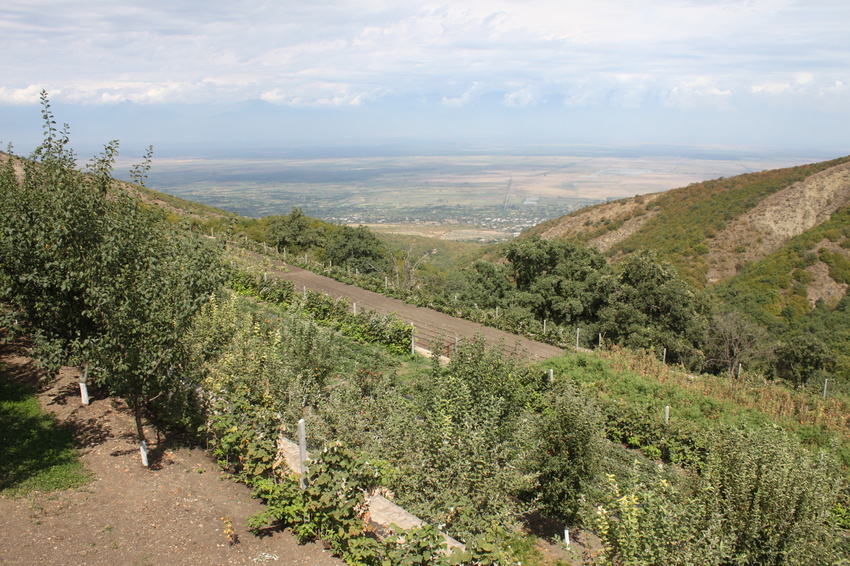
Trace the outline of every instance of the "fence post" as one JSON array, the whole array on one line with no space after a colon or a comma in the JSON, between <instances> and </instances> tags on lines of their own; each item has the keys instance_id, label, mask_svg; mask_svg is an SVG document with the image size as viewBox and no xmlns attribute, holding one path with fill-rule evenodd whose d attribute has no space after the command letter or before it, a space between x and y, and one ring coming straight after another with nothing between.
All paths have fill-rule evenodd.
<instances>
[{"instance_id":1,"label":"fence post","mask_svg":"<svg viewBox=\"0 0 850 566\"><path fill-rule=\"evenodd\" d=\"M298 422L299 459L300 463L300 487L305 490L307 486L307 474L306 463L307 459L306 438L305 421L302 417Z\"/></svg>"},{"instance_id":2,"label":"fence post","mask_svg":"<svg viewBox=\"0 0 850 566\"><path fill-rule=\"evenodd\" d=\"M411 322L411 354L415 356L415 327Z\"/></svg>"},{"instance_id":3,"label":"fence post","mask_svg":"<svg viewBox=\"0 0 850 566\"><path fill-rule=\"evenodd\" d=\"M579 343L580 329L578 326L576 329L576 344L575 348L577 352L579 348Z\"/></svg>"},{"instance_id":4,"label":"fence post","mask_svg":"<svg viewBox=\"0 0 850 566\"><path fill-rule=\"evenodd\" d=\"M665 407L664 417L665 421L665 425L668 425L669 423L669 411L670 407L671 406L667 405Z\"/></svg>"},{"instance_id":5,"label":"fence post","mask_svg":"<svg viewBox=\"0 0 850 566\"><path fill-rule=\"evenodd\" d=\"M823 394L823 398L826 399L827 395L827 393L828 379L825 379L824 383Z\"/></svg>"},{"instance_id":6,"label":"fence post","mask_svg":"<svg viewBox=\"0 0 850 566\"><path fill-rule=\"evenodd\" d=\"M356 302L354 302L353 305L353 314L356 315L357 313L357 309Z\"/></svg>"},{"instance_id":7,"label":"fence post","mask_svg":"<svg viewBox=\"0 0 850 566\"><path fill-rule=\"evenodd\" d=\"M543 323L543 334L546 335L547 331L547 319L544 318Z\"/></svg>"},{"instance_id":8,"label":"fence post","mask_svg":"<svg viewBox=\"0 0 850 566\"><path fill-rule=\"evenodd\" d=\"M549 382L552 383L553 381L553 369L550 368L549 371Z\"/></svg>"},{"instance_id":9,"label":"fence post","mask_svg":"<svg viewBox=\"0 0 850 566\"><path fill-rule=\"evenodd\" d=\"M667 351L666 346L663 350L662 362L662 366L666 364L666 355Z\"/></svg>"}]
</instances>

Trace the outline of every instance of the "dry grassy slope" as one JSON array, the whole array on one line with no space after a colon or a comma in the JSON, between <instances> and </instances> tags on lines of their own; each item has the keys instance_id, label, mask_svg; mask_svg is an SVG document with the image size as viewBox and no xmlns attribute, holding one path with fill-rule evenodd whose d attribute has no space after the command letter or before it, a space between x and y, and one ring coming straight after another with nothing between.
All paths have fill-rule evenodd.
<instances>
[{"instance_id":1,"label":"dry grassy slope","mask_svg":"<svg viewBox=\"0 0 850 566\"><path fill-rule=\"evenodd\" d=\"M850 204L850 163L843 163L811 176L763 199L756 206L727 224L725 228L704 242L709 250L706 259L709 269L706 283L714 283L734 276L738 265L759 260L782 247L792 238L828 220L837 209ZM658 212L651 204L665 193L653 193L589 207L540 225L528 232L546 238L579 238L604 251L629 238ZM836 283L829 278L818 277L819 273L814 273L825 294L831 296L840 291ZM846 249L834 247L846 254Z\"/></svg>"},{"instance_id":2,"label":"dry grassy slope","mask_svg":"<svg viewBox=\"0 0 850 566\"><path fill-rule=\"evenodd\" d=\"M792 238L828 220L834 212L850 202L850 163L846 163L816 174L762 200L758 205L729 224L726 229L707 241L710 251L706 259L709 267L706 281L710 284L731 277L736 273L736 265L760 259L782 247Z\"/></svg>"},{"instance_id":3,"label":"dry grassy slope","mask_svg":"<svg viewBox=\"0 0 850 566\"><path fill-rule=\"evenodd\" d=\"M615 244L625 239L636 231L656 213L647 207L665 193L652 193L583 208L568 215L541 224L528 231L527 235L537 234L546 239L563 238L577 238L584 239L604 252ZM621 226L612 230L610 226L621 222Z\"/></svg>"}]
</instances>

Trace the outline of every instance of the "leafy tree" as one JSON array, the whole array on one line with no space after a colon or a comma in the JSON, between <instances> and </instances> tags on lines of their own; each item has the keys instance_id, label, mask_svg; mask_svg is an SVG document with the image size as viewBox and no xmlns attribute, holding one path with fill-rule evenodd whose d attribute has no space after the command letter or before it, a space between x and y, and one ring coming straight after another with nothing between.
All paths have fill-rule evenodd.
<instances>
[{"instance_id":1,"label":"leafy tree","mask_svg":"<svg viewBox=\"0 0 850 566\"><path fill-rule=\"evenodd\" d=\"M543 409L535 427L534 434L537 444L530 456L529 463L538 477L540 498L547 511L560 518L575 518L579 510L580 497L586 493L587 486L595 480L600 470L604 428L600 411L594 402L583 394L571 380L563 380L543 398Z\"/></svg>"},{"instance_id":2,"label":"leafy tree","mask_svg":"<svg viewBox=\"0 0 850 566\"><path fill-rule=\"evenodd\" d=\"M481 308L492 309L498 306L504 306L512 295L515 288L508 277L508 269L502 265L480 260L472 264L470 268L461 272L464 278L462 286L456 294L463 305L475 305Z\"/></svg>"},{"instance_id":3,"label":"leafy tree","mask_svg":"<svg viewBox=\"0 0 850 566\"><path fill-rule=\"evenodd\" d=\"M717 430L712 435L714 440L698 476L692 476L679 486L665 480L636 483L623 491L609 476L609 491L597 508L593 521L603 547L596 564L666 565L670 564L755 565L798 565L839 563L841 538L832 523L830 515L843 483L836 461L823 454L812 456L780 430L765 428L751 431L737 430Z\"/></svg>"},{"instance_id":4,"label":"leafy tree","mask_svg":"<svg viewBox=\"0 0 850 566\"><path fill-rule=\"evenodd\" d=\"M481 525L494 521L514 523L517 516L528 507L515 498L517 494L530 492L534 486L533 475L522 472L529 421L525 418L535 389L535 377L515 358L502 358L500 350L487 348L483 340L462 341L446 368L434 363L430 377L410 402L394 408L398 415L407 415L404 425L394 427L384 433L388 438L386 458L399 463L399 472L388 487L404 498L403 505L417 515L427 517L461 538L470 537Z\"/></svg>"},{"instance_id":5,"label":"leafy tree","mask_svg":"<svg viewBox=\"0 0 850 566\"><path fill-rule=\"evenodd\" d=\"M669 263L659 262L653 253L642 251L628 256L619 265L619 274L601 282L605 303L599 313L601 331L612 340L633 348L656 349L666 348L669 360L696 367L702 363L702 353L697 349L704 339L707 323L702 298L680 278Z\"/></svg>"},{"instance_id":6,"label":"leafy tree","mask_svg":"<svg viewBox=\"0 0 850 566\"><path fill-rule=\"evenodd\" d=\"M837 463L825 454L811 455L780 429L764 428L751 431L730 430L718 436L702 468L696 491L695 519L705 533L714 533L721 564L832 564L837 538L830 516L843 482Z\"/></svg>"},{"instance_id":7,"label":"leafy tree","mask_svg":"<svg viewBox=\"0 0 850 566\"><path fill-rule=\"evenodd\" d=\"M124 397L135 412L140 441L145 441L140 419L150 400L178 399L174 406L184 406L185 394L195 389L180 381L188 379L188 359L182 355L182 335L206 296L220 285L223 276L218 253L196 237L168 229L162 216L145 208L112 181L111 172L118 145L111 141L85 172L76 171L74 153L70 150L67 129L57 133L47 96L42 94L45 140L18 174L14 169L15 157L9 157L1 177L0 266L6 286L3 293L37 336L37 351L44 364L52 369L74 358L97 363L99 380L115 393ZM133 172L135 177L143 177L146 165Z\"/></svg>"},{"instance_id":8,"label":"leafy tree","mask_svg":"<svg viewBox=\"0 0 850 566\"><path fill-rule=\"evenodd\" d=\"M322 230L304 214L300 208L294 207L289 214L270 217L267 221L266 239L280 251L286 248L290 251L295 252L302 251L316 245L322 244L324 240L324 235Z\"/></svg>"},{"instance_id":9,"label":"leafy tree","mask_svg":"<svg viewBox=\"0 0 850 566\"><path fill-rule=\"evenodd\" d=\"M193 235L181 233L169 228L158 214L144 209L132 198L115 195L109 230L104 239L94 271L89 295L102 328L94 350L98 365L104 369L99 378L111 391L127 400L135 415L140 440L145 440L141 422L143 411L153 399L170 400L170 408L178 410L194 392L194 388L184 382L189 376L191 364L183 339L195 314L224 280L218 252Z\"/></svg>"},{"instance_id":10,"label":"leafy tree","mask_svg":"<svg viewBox=\"0 0 850 566\"><path fill-rule=\"evenodd\" d=\"M517 291L516 299L534 312L541 319L548 319L560 323L594 320L600 304L599 286L600 278L610 271L604 257L595 250L583 244L565 240L545 240L535 236L531 238L516 240L508 247L506 258L510 263Z\"/></svg>"},{"instance_id":11,"label":"leafy tree","mask_svg":"<svg viewBox=\"0 0 850 566\"><path fill-rule=\"evenodd\" d=\"M833 363L834 359L824 343L819 337L807 334L790 335L780 345L777 350L775 372L777 377L799 384L804 384L816 373L825 369Z\"/></svg>"},{"instance_id":12,"label":"leafy tree","mask_svg":"<svg viewBox=\"0 0 850 566\"><path fill-rule=\"evenodd\" d=\"M334 265L345 266L358 270L362 273L384 272L388 267L385 248L371 230L362 225L355 228L344 226L329 239L324 252L325 258L331 261Z\"/></svg>"},{"instance_id":13,"label":"leafy tree","mask_svg":"<svg viewBox=\"0 0 850 566\"><path fill-rule=\"evenodd\" d=\"M35 349L41 364L52 372L75 359L86 358L90 341L99 331L99 325L87 300L91 271L103 239L109 204L105 198L109 183L107 163L117 148L117 141L108 144L103 155L92 163L91 174L86 175L75 169L76 158L69 145L68 127L57 130L46 94L42 92L42 114L45 124L44 140L27 161L9 154L0 174L0 270L4 284L0 294L14 307L8 318L17 319L35 338Z\"/></svg>"}]
</instances>

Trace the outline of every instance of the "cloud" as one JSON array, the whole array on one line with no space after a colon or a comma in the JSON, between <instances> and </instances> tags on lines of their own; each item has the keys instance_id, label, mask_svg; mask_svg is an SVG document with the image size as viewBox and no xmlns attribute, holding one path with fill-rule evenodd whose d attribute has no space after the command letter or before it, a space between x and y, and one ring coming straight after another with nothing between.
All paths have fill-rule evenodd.
<instances>
[{"instance_id":1,"label":"cloud","mask_svg":"<svg viewBox=\"0 0 850 566\"><path fill-rule=\"evenodd\" d=\"M402 115L401 101L431 112L450 107L457 113L510 108L510 115L541 116L586 111L593 115L611 112L728 112L765 106L850 114L850 45L846 38L846 22L850 20L850 4L828 0L599 0L593 3L576 0L346 0L256 2L252 0L149 0L144 5L128 0L5 0L0 25L0 106L37 104L39 91L46 88L53 101L97 107L131 103L153 107L175 104L233 105L260 100L285 108L377 110L370 115Z\"/></svg>"},{"instance_id":2,"label":"cloud","mask_svg":"<svg viewBox=\"0 0 850 566\"><path fill-rule=\"evenodd\" d=\"M733 90L718 87L710 77L696 77L691 79L682 81L675 85L662 95L662 104L670 107L688 110L703 108L728 108L733 94Z\"/></svg>"},{"instance_id":3,"label":"cloud","mask_svg":"<svg viewBox=\"0 0 850 566\"><path fill-rule=\"evenodd\" d=\"M69 101L100 104L130 101L150 104L191 101L225 103L256 98L294 106L374 104L389 95L434 96L448 106L468 106L487 94L499 94L506 106L527 107L545 98L562 97L568 105L612 104L623 107L651 104L697 107L735 100L735 95L791 92L780 88L792 76L806 76L813 92L850 79L846 64L849 55L843 23L850 19L850 8L825 0L729 0L722 2L672 0L638 3L628 0L602 0L592 3L546 0L459 0L449 3L328 0L319 4L288 1L263 4L247 1L180 2L152 0L143 7L120 1L104 4L90 0L7 0L4 21L0 23L0 46L6 55L0 67L7 91L43 83ZM461 92L458 85L476 85Z\"/></svg>"},{"instance_id":4,"label":"cloud","mask_svg":"<svg viewBox=\"0 0 850 566\"><path fill-rule=\"evenodd\" d=\"M21 105L35 104L39 102L40 98L40 94L43 89L36 85L30 85L24 88L15 89L15 88L0 87L0 104ZM57 94L61 94L59 91Z\"/></svg>"}]
</instances>

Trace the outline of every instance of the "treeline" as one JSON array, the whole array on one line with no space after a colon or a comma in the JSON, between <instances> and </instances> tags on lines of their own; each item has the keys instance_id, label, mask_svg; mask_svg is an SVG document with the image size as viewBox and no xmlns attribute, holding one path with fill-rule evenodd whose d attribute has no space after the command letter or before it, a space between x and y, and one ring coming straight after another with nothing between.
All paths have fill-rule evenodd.
<instances>
[{"instance_id":1,"label":"treeline","mask_svg":"<svg viewBox=\"0 0 850 566\"><path fill-rule=\"evenodd\" d=\"M823 237L846 244L844 211L739 277L708 291L691 286L672 265L650 251L636 251L613 265L596 249L575 240L546 240L536 236L518 239L496 250L492 258L453 268L436 266L427 252L412 253L413 248L391 250L366 228L334 227L305 217L296 209L290 214L268 220L267 243L287 252L289 261L315 267L321 261L321 271L334 277L423 306L566 347L576 346L592 348L616 345L651 351L668 362L681 364L689 370L734 376L744 369L797 385L821 386L826 378L835 386L843 385L848 368L843 346L850 335L850 324L844 316L846 299L831 309L822 301L811 310L801 281L810 281L811 275L803 268L823 259L836 279L842 282L850 263L840 254L824 249L818 254L806 251Z\"/></svg>"}]
</instances>

